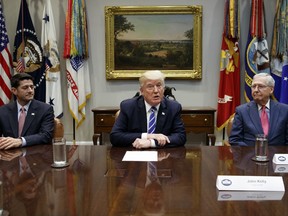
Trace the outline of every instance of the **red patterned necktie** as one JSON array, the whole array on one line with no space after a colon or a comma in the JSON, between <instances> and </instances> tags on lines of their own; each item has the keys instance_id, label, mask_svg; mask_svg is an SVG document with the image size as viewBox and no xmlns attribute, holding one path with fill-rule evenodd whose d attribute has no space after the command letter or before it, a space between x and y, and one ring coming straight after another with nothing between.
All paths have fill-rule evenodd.
<instances>
[{"instance_id":1,"label":"red patterned necktie","mask_svg":"<svg viewBox=\"0 0 288 216\"><path fill-rule=\"evenodd\" d=\"M18 123L18 134L20 138L22 133L22 132L26 116L25 109L24 107L21 107L20 112Z\"/></svg>"},{"instance_id":2,"label":"red patterned necktie","mask_svg":"<svg viewBox=\"0 0 288 216\"><path fill-rule=\"evenodd\" d=\"M264 134L267 136L268 135L269 127L269 123L268 116L266 110L266 106L262 106L261 117L261 122Z\"/></svg>"}]
</instances>

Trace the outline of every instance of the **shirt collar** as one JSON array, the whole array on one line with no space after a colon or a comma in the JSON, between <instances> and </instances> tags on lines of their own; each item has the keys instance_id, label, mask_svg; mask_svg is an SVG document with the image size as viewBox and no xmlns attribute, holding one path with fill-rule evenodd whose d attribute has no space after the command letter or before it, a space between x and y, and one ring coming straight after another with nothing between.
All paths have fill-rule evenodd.
<instances>
[{"instance_id":1,"label":"shirt collar","mask_svg":"<svg viewBox=\"0 0 288 216\"><path fill-rule=\"evenodd\" d=\"M149 104L144 100L145 105L146 109L147 114L150 110L152 106ZM160 102L157 106L153 106L157 109L158 112L160 106Z\"/></svg>"},{"instance_id":2,"label":"shirt collar","mask_svg":"<svg viewBox=\"0 0 288 216\"><path fill-rule=\"evenodd\" d=\"M270 109L270 99L269 99L265 106L269 111ZM258 104L257 103L258 109L258 111L262 109L262 106Z\"/></svg>"},{"instance_id":3,"label":"shirt collar","mask_svg":"<svg viewBox=\"0 0 288 216\"><path fill-rule=\"evenodd\" d=\"M24 108L27 112L31 103L31 101L29 101L24 107ZM18 101L16 101L17 103L17 109L19 113L19 109L20 110L22 106L20 105Z\"/></svg>"}]
</instances>

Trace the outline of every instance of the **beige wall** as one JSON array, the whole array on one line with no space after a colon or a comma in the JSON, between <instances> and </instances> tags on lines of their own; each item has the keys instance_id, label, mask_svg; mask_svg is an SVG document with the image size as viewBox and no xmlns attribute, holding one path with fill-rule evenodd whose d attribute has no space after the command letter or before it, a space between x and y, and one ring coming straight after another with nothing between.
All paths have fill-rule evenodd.
<instances>
[{"instance_id":1,"label":"beige wall","mask_svg":"<svg viewBox=\"0 0 288 216\"><path fill-rule=\"evenodd\" d=\"M219 76L219 62L223 24L224 0L144 0L86 0L88 19L89 41L90 57L89 62L92 91L92 97L88 102L86 119L82 126L76 130L76 141L91 141L93 132L93 117L91 109L100 106L118 106L121 100L133 96L138 89L138 84L137 80L129 81L107 81L105 77L105 39L104 6L121 5L203 5L203 50L202 57L203 77L201 81L181 80L168 80L166 85L173 86L178 90L174 93L177 99L183 106L210 106L217 109L217 100ZM14 37L16 30L20 4L20 0L3 0L4 14L6 18L6 22L7 30L9 35L11 51L13 50ZM242 90L244 85L244 66L243 61L248 29L249 18L250 14L250 0L239 0L240 4L241 24L241 37L240 41L242 85ZM68 0L51 0L54 11L54 16L60 52L62 53L63 48L65 16ZM72 140L72 119L67 108L65 65L62 58L61 72L63 88L64 117L62 120L65 125L65 135L68 140ZM29 8L39 40L41 39L41 20L44 0L27 0ZM268 43L271 44L273 21L275 12L276 0L264 0L267 13L266 17L268 32ZM222 132L216 132L218 141L220 141L222 136Z\"/></svg>"}]
</instances>

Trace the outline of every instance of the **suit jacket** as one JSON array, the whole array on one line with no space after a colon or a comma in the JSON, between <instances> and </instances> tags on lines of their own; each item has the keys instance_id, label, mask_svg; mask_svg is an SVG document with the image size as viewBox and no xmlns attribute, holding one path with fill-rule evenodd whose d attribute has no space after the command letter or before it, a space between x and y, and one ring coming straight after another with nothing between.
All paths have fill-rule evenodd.
<instances>
[{"instance_id":1,"label":"suit jacket","mask_svg":"<svg viewBox=\"0 0 288 216\"><path fill-rule=\"evenodd\" d=\"M46 144L51 143L54 127L54 114L53 107L45 103L36 100L32 100L28 110L23 129L21 136L25 138L27 146L31 145L40 144ZM16 101L7 104L0 107L0 136L18 138L18 114L17 105Z\"/></svg>"},{"instance_id":2,"label":"suit jacket","mask_svg":"<svg viewBox=\"0 0 288 216\"><path fill-rule=\"evenodd\" d=\"M231 132L229 139L229 143L232 145L251 146L255 146L255 134L264 134L262 127L258 109L257 105L254 100L250 102L239 106L236 109L236 110ZM268 145L288 145L288 107L287 105L270 100L270 117L269 122Z\"/></svg>"},{"instance_id":3,"label":"suit jacket","mask_svg":"<svg viewBox=\"0 0 288 216\"><path fill-rule=\"evenodd\" d=\"M121 111L114 125L110 134L110 140L113 146L131 146L136 138L141 138L141 133L147 133L147 118L145 105L143 96L139 96L134 98L123 101L120 105L120 109ZM170 147L177 146L183 146L186 141L186 134L185 129L183 123L181 119L181 113L182 107L178 102L164 98L161 103L158 112L157 119L156 128L154 133L161 133L169 137L170 142L165 145Z\"/></svg>"}]
</instances>

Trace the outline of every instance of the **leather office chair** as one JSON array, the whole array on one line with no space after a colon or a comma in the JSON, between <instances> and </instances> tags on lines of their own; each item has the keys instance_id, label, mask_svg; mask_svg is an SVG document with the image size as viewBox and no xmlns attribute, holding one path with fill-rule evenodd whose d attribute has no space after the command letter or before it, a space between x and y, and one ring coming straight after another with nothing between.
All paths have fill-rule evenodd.
<instances>
[{"instance_id":1,"label":"leather office chair","mask_svg":"<svg viewBox=\"0 0 288 216\"><path fill-rule=\"evenodd\" d=\"M64 127L60 119L59 119L55 117L54 120L54 125L53 138L63 138L64 136Z\"/></svg>"},{"instance_id":2,"label":"leather office chair","mask_svg":"<svg viewBox=\"0 0 288 216\"><path fill-rule=\"evenodd\" d=\"M116 121L120 113L120 108L115 114L115 121Z\"/></svg>"},{"instance_id":3,"label":"leather office chair","mask_svg":"<svg viewBox=\"0 0 288 216\"><path fill-rule=\"evenodd\" d=\"M229 138L231 131L233 123L234 117L232 117L228 122L226 129L226 134L228 139L230 139ZM228 140L226 140L223 141L224 146L230 146L230 144Z\"/></svg>"}]
</instances>

